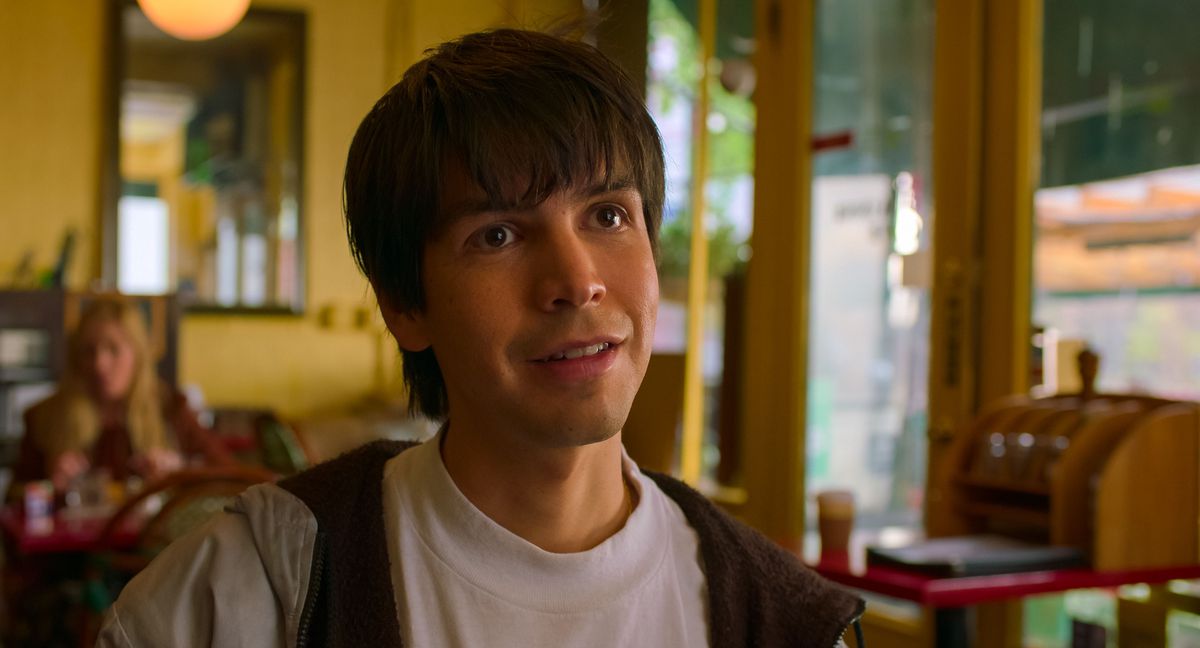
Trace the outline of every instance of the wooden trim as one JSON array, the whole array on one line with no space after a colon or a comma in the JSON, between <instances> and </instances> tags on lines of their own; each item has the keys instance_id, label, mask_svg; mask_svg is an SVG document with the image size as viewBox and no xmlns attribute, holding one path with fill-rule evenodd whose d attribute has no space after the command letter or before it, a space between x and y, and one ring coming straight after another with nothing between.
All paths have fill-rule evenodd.
<instances>
[{"instance_id":1,"label":"wooden trim","mask_svg":"<svg viewBox=\"0 0 1200 648\"><path fill-rule=\"evenodd\" d=\"M701 71L692 116L692 154L690 200L692 225L688 279L687 336L684 378L683 415L681 450L681 477L687 483L696 486L701 479L704 420L703 345L708 278L708 238L705 225L707 206L705 191L707 180L709 145L707 118L709 103L710 66L715 46L716 20L716 0L700 0L698 33L700 42L698 65Z\"/></svg>"},{"instance_id":2,"label":"wooden trim","mask_svg":"<svg viewBox=\"0 0 1200 648\"><path fill-rule=\"evenodd\" d=\"M1024 601L1020 599L980 604L976 609L975 622L976 648L1022 648L1024 625Z\"/></svg>"},{"instance_id":3,"label":"wooden trim","mask_svg":"<svg viewBox=\"0 0 1200 648\"><path fill-rule=\"evenodd\" d=\"M127 0L110 0L104 3L103 14L104 29L101 51L100 107L96 116L100 124L101 142L98 148L99 162L99 189L97 193L96 232L93 243L95 256L94 267L89 269L92 277L100 279L100 286L116 289L118 277L117 240L117 206L120 193L120 179L119 160L120 148L119 121L120 117L121 81L124 77L125 48L122 25L122 12L131 2Z\"/></svg>"},{"instance_id":4,"label":"wooden trim","mask_svg":"<svg viewBox=\"0 0 1200 648\"><path fill-rule=\"evenodd\" d=\"M1037 186L1040 146L1042 0L937 0L934 101L934 192L937 221L934 227L934 271L929 386L929 455L927 481L926 528L935 534L949 507L943 486L951 439L989 402L1028 390L1031 323L1033 193Z\"/></svg>"},{"instance_id":5,"label":"wooden trim","mask_svg":"<svg viewBox=\"0 0 1200 648\"><path fill-rule=\"evenodd\" d=\"M931 607L923 607L914 619L893 612L886 603L870 602L861 620L865 647L885 646L889 648L933 648L935 639L933 635L934 621ZM859 648L853 632L848 632L844 639L849 648Z\"/></svg>"},{"instance_id":6,"label":"wooden trim","mask_svg":"<svg viewBox=\"0 0 1200 648\"><path fill-rule=\"evenodd\" d=\"M804 532L806 399L810 257L811 162L814 0L766 0L756 3L756 66L760 82L756 90L755 187L753 254L747 269L742 423L747 522L784 545L798 547Z\"/></svg>"},{"instance_id":7,"label":"wooden trim","mask_svg":"<svg viewBox=\"0 0 1200 648\"><path fill-rule=\"evenodd\" d=\"M649 0L604 0L600 5L599 13L601 21L595 28L597 48L618 62L633 81L644 97L646 88L649 35Z\"/></svg>"},{"instance_id":8,"label":"wooden trim","mask_svg":"<svg viewBox=\"0 0 1200 648\"><path fill-rule=\"evenodd\" d=\"M1028 391L1031 327L1033 196L1039 180L1043 0L1011 0L986 3L984 40L986 44L981 219L981 252L982 268L980 298L978 403Z\"/></svg>"},{"instance_id":9,"label":"wooden trim","mask_svg":"<svg viewBox=\"0 0 1200 648\"><path fill-rule=\"evenodd\" d=\"M976 409L975 390L975 319L978 269L975 252L980 201L981 160L983 111L983 0L938 0L936 6L933 105L933 165L935 214L932 250L935 267L932 281L928 399L929 438L925 517L927 530L933 533L947 526L940 518L947 515L950 503L944 487L955 433L968 424Z\"/></svg>"}]
</instances>

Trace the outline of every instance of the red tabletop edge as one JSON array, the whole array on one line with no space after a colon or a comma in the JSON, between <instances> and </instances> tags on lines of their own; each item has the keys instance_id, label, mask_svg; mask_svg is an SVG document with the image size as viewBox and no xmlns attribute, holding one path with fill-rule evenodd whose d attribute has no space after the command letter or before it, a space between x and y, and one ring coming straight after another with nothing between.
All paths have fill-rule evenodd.
<instances>
[{"instance_id":1,"label":"red tabletop edge","mask_svg":"<svg viewBox=\"0 0 1200 648\"><path fill-rule=\"evenodd\" d=\"M139 530L135 520L128 526L116 529L112 537L112 547L99 547L100 535L108 521L107 517L66 521L56 516L53 527L48 533L40 534L28 533L23 517L11 508L5 508L0 514L0 524L14 547L22 555L32 555L71 552L82 552L112 549L130 548L136 544Z\"/></svg>"},{"instance_id":2,"label":"red tabletop edge","mask_svg":"<svg viewBox=\"0 0 1200 648\"><path fill-rule=\"evenodd\" d=\"M1096 571L1089 569L1071 569L950 578L942 578L893 568L872 566L863 571L853 571L845 560L831 560L808 565L821 575L835 582L858 589L941 608L958 607L1084 588L1101 588L1140 583L1155 584L1177 579L1200 578L1200 565L1194 565L1115 571Z\"/></svg>"}]
</instances>

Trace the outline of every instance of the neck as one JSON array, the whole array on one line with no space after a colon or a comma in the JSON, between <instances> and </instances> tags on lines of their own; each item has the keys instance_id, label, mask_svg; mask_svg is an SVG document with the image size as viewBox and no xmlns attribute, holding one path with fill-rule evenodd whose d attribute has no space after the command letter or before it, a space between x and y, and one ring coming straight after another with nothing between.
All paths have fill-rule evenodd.
<instances>
[{"instance_id":1,"label":"neck","mask_svg":"<svg viewBox=\"0 0 1200 648\"><path fill-rule=\"evenodd\" d=\"M536 448L511 444L502 435L478 434L467 428L447 426L442 435L441 455L446 468L458 488L474 506L498 524L541 549L556 553L573 553L593 548L621 529L633 508L633 490L626 484L621 463L620 433L602 442L572 448Z\"/></svg>"},{"instance_id":2,"label":"neck","mask_svg":"<svg viewBox=\"0 0 1200 648\"><path fill-rule=\"evenodd\" d=\"M127 411L127 407L123 400L105 400L97 403L97 412L99 416L102 427L119 424L125 421Z\"/></svg>"}]
</instances>

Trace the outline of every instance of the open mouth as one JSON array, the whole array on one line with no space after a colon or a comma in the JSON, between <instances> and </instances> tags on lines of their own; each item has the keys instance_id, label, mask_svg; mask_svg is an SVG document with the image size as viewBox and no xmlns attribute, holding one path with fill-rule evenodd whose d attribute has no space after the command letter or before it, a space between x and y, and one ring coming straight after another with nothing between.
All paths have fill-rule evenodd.
<instances>
[{"instance_id":1,"label":"open mouth","mask_svg":"<svg viewBox=\"0 0 1200 648\"><path fill-rule=\"evenodd\" d=\"M593 356L610 350L616 346L612 343L608 342L602 342L596 344L567 350L562 352L556 353L548 357L538 360L538 362L553 362L565 360L572 360L584 357Z\"/></svg>"}]
</instances>

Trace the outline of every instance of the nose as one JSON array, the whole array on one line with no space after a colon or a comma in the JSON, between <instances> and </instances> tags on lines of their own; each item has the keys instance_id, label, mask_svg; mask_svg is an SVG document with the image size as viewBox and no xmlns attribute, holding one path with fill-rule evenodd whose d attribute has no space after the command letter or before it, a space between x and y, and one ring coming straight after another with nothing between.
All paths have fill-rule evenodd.
<instances>
[{"instance_id":1,"label":"nose","mask_svg":"<svg viewBox=\"0 0 1200 648\"><path fill-rule=\"evenodd\" d=\"M95 351L88 360L88 367L95 378L103 380L107 378L112 362L109 355L102 351Z\"/></svg>"},{"instance_id":2,"label":"nose","mask_svg":"<svg viewBox=\"0 0 1200 648\"><path fill-rule=\"evenodd\" d=\"M538 265L534 270L537 275L537 300L541 309L549 311L583 307L601 302L606 294L606 287L598 269L594 252L578 231L556 233L546 237Z\"/></svg>"}]
</instances>

